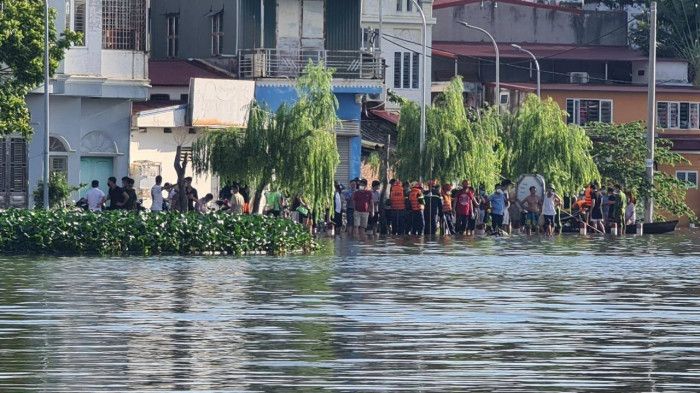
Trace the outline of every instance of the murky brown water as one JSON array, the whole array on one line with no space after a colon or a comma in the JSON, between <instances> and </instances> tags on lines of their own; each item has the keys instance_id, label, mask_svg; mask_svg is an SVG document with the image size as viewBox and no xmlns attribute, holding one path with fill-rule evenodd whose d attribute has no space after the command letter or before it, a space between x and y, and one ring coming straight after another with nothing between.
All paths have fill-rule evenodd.
<instances>
[{"instance_id":1,"label":"murky brown water","mask_svg":"<svg viewBox=\"0 0 700 393\"><path fill-rule=\"evenodd\" d=\"M365 245L336 241L328 256L281 258L155 258L147 259L35 258L27 259L0 257L0 392L151 391L363 391L608 392L699 391L700 382L700 237L688 233L671 236L622 238L607 241L573 236L550 240L517 238L502 240L421 242L388 239Z\"/></svg>"}]
</instances>

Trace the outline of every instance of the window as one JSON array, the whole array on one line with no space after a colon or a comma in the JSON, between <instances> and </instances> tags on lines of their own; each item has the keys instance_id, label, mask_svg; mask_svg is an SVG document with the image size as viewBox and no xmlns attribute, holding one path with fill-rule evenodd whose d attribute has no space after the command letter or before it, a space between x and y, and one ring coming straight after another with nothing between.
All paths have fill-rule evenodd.
<instances>
[{"instance_id":1,"label":"window","mask_svg":"<svg viewBox=\"0 0 700 393\"><path fill-rule=\"evenodd\" d=\"M178 41L179 19L179 14L167 15L167 57L177 57L178 53Z\"/></svg>"},{"instance_id":2,"label":"window","mask_svg":"<svg viewBox=\"0 0 700 393\"><path fill-rule=\"evenodd\" d=\"M584 125L588 123L595 122L612 123L612 100L584 99L567 99L567 123L571 123L580 125Z\"/></svg>"},{"instance_id":3,"label":"window","mask_svg":"<svg viewBox=\"0 0 700 393\"><path fill-rule=\"evenodd\" d=\"M170 99L170 98L169 94L151 94L150 96L150 100L155 101L169 101Z\"/></svg>"},{"instance_id":4,"label":"window","mask_svg":"<svg viewBox=\"0 0 700 393\"><path fill-rule=\"evenodd\" d=\"M396 0L396 10L400 12L403 11L403 1L405 0Z\"/></svg>"},{"instance_id":5,"label":"window","mask_svg":"<svg viewBox=\"0 0 700 393\"><path fill-rule=\"evenodd\" d=\"M419 79L420 71L419 54L412 52L395 52L394 57L394 88L409 89L417 89L419 84L420 78Z\"/></svg>"},{"instance_id":6,"label":"window","mask_svg":"<svg viewBox=\"0 0 700 393\"><path fill-rule=\"evenodd\" d=\"M698 171L680 171L676 171L676 177L680 180L689 183L688 188L697 189L698 187Z\"/></svg>"},{"instance_id":7,"label":"window","mask_svg":"<svg viewBox=\"0 0 700 393\"><path fill-rule=\"evenodd\" d=\"M221 55L223 52L223 12L219 12L211 17L211 51L212 55Z\"/></svg>"},{"instance_id":8,"label":"window","mask_svg":"<svg viewBox=\"0 0 700 393\"><path fill-rule=\"evenodd\" d=\"M74 0L74 12L73 31L81 33L84 35L86 31L86 0Z\"/></svg>"},{"instance_id":9,"label":"window","mask_svg":"<svg viewBox=\"0 0 700 393\"><path fill-rule=\"evenodd\" d=\"M67 163L67 156L68 150L64 143L58 138L49 136L49 153L50 151L49 169L50 173L62 173L66 174L68 172Z\"/></svg>"},{"instance_id":10,"label":"window","mask_svg":"<svg viewBox=\"0 0 700 393\"><path fill-rule=\"evenodd\" d=\"M413 5L412 0L406 0L406 10L407 12L411 12L413 9Z\"/></svg>"},{"instance_id":11,"label":"window","mask_svg":"<svg viewBox=\"0 0 700 393\"><path fill-rule=\"evenodd\" d=\"M700 103L686 102L661 102L657 102L657 126L666 129L700 129Z\"/></svg>"},{"instance_id":12,"label":"window","mask_svg":"<svg viewBox=\"0 0 700 393\"><path fill-rule=\"evenodd\" d=\"M132 50L141 51L145 50L146 34L146 5L145 0L103 0L102 5L103 49L120 50Z\"/></svg>"},{"instance_id":13,"label":"window","mask_svg":"<svg viewBox=\"0 0 700 393\"><path fill-rule=\"evenodd\" d=\"M180 101L184 102L188 102L189 98L189 95L187 94L181 94L180 97Z\"/></svg>"}]
</instances>

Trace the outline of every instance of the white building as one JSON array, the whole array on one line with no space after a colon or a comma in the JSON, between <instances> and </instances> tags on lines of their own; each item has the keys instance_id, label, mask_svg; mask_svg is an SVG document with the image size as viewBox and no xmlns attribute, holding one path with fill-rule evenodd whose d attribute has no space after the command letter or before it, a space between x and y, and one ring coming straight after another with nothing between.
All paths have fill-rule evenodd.
<instances>
[{"instance_id":1,"label":"white building","mask_svg":"<svg viewBox=\"0 0 700 393\"><path fill-rule=\"evenodd\" d=\"M107 177L114 176L119 179L129 174L129 143L132 102L148 99L147 22L149 0L50 0L50 4L56 11L56 30L63 31L66 27L84 34L83 44L70 48L51 82L50 91L50 171L67 173L68 182L73 185L88 184L93 180L99 180L101 188L106 189ZM44 116L42 86L27 96L27 100L35 133L26 152L26 179L28 206L34 205L31 195L43 175L43 154ZM82 197L83 190L73 198Z\"/></svg>"},{"instance_id":2,"label":"white building","mask_svg":"<svg viewBox=\"0 0 700 393\"><path fill-rule=\"evenodd\" d=\"M378 47L385 61L385 84L386 88L401 96L416 102L422 102L421 89L423 74L423 67L427 67L427 74L430 79L431 73L431 59L432 27L435 23L432 13L433 0L419 1L426 16L428 28L427 48L428 62L424 66L422 57L423 25L421 15L411 0L363 0L361 21L364 32L364 42L366 46ZM380 6L383 35L380 41L377 33L380 26ZM387 102L387 107L391 108L393 104ZM430 89L431 79L426 87Z\"/></svg>"}]
</instances>

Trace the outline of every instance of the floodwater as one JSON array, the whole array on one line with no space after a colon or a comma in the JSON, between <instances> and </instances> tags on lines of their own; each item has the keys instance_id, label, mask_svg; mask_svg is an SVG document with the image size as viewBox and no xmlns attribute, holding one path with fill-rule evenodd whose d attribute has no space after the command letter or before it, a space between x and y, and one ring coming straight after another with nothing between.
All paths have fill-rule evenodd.
<instances>
[{"instance_id":1,"label":"floodwater","mask_svg":"<svg viewBox=\"0 0 700 393\"><path fill-rule=\"evenodd\" d=\"M389 239L360 243L339 240L329 243L325 254L311 257L183 258L0 258L0 392L203 391L314 392L318 391L623 392L700 391L700 235L687 232L670 235L609 239L566 236L554 239L527 238L429 241Z\"/></svg>"}]
</instances>

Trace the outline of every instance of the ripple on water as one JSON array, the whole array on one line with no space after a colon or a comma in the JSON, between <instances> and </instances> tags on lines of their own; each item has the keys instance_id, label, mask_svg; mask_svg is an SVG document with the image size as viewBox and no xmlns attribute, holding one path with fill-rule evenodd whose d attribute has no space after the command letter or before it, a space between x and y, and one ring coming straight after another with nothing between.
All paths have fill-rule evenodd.
<instances>
[{"instance_id":1,"label":"ripple on water","mask_svg":"<svg viewBox=\"0 0 700 393\"><path fill-rule=\"evenodd\" d=\"M570 237L466 240L383 239L359 244L342 239L327 244L328 256L271 258L0 258L0 391L236 391L482 391L486 392L581 391L633 392L664 391L696 391L700 380L700 312L699 273L700 237L687 233L670 236L627 237L611 239Z\"/></svg>"}]
</instances>

